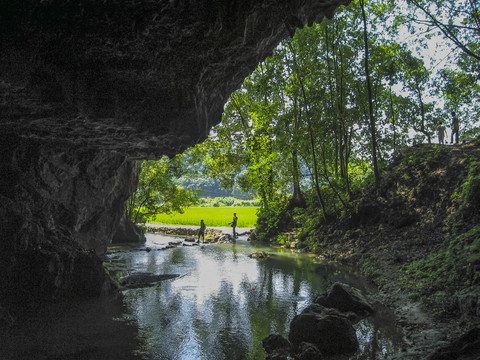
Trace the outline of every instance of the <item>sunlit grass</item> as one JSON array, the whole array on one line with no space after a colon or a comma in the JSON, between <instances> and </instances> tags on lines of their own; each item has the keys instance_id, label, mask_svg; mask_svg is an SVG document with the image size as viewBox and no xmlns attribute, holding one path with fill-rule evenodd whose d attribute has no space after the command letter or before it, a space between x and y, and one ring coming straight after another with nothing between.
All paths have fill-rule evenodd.
<instances>
[{"instance_id":1,"label":"sunlit grass","mask_svg":"<svg viewBox=\"0 0 480 360\"><path fill-rule=\"evenodd\" d=\"M176 213L168 215L166 214L159 214L148 219L149 224L150 223L169 225L199 225L202 218L207 226L207 227L211 226L218 227L231 226L228 224L232 221L233 213L236 213L238 218L237 227L241 228L248 227L255 227L257 219L257 213L258 207L192 207L186 209L183 214Z\"/></svg>"}]
</instances>

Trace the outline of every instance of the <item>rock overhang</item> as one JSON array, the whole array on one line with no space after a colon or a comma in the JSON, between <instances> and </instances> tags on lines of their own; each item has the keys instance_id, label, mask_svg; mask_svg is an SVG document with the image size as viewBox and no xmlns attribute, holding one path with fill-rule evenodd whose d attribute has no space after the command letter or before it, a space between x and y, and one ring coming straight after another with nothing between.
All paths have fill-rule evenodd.
<instances>
[{"instance_id":1,"label":"rock overhang","mask_svg":"<svg viewBox=\"0 0 480 360\"><path fill-rule=\"evenodd\" d=\"M0 24L2 54L0 58L0 125L4 132L13 132L19 136L61 146L85 149L116 151L131 159L150 159L178 153L206 138L212 126L220 122L224 105L229 96L282 39L292 34L295 29L333 15L335 8L347 0L261 1L112 0L96 1L92 0L74 1L65 0L29 1L4 1Z\"/></svg>"}]
</instances>

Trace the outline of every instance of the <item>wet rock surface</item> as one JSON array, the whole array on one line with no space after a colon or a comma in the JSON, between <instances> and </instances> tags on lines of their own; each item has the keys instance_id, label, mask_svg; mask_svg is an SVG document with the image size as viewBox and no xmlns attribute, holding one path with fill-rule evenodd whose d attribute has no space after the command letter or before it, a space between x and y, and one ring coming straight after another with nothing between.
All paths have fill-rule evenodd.
<instances>
[{"instance_id":1,"label":"wet rock surface","mask_svg":"<svg viewBox=\"0 0 480 360\"><path fill-rule=\"evenodd\" d=\"M266 253L268 252L263 251L262 252L258 252L247 255L251 258L258 259L265 259L273 255L271 254Z\"/></svg>"},{"instance_id":2,"label":"wet rock surface","mask_svg":"<svg viewBox=\"0 0 480 360\"><path fill-rule=\"evenodd\" d=\"M313 344L305 342L303 342L298 346L298 350L295 356L295 360L318 360L324 358L324 357L318 348Z\"/></svg>"}]
</instances>

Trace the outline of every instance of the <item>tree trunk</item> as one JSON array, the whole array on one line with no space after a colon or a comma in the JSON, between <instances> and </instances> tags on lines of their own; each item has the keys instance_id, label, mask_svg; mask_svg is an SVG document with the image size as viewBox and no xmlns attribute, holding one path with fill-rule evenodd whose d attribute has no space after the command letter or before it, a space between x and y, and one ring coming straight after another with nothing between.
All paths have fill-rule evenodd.
<instances>
[{"instance_id":1,"label":"tree trunk","mask_svg":"<svg viewBox=\"0 0 480 360\"><path fill-rule=\"evenodd\" d=\"M396 121L394 105L392 92L392 88L390 85L389 90L389 105L391 114L393 130L393 152L395 155L397 151L396 146L397 139L396 141L397 134L396 131Z\"/></svg>"},{"instance_id":2,"label":"tree trunk","mask_svg":"<svg viewBox=\"0 0 480 360\"><path fill-rule=\"evenodd\" d=\"M326 208L325 203L321 194L320 185L319 186L318 164L316 158L316 154L315 150L314 141L312 130L310 125L309 123L310 140L312 151L312 155L314 171L314 180L317 197L320 203L322 208L323 216L324 220L326 220Z\"/></svg>"},{"instance_id":3,"label":"tree trunk","mask_svg":"<svg viewBox=\"0 0 480 360\"><path fill-rule=\"evenodd\" d=\"M416 90L419 103L420 110L421 116L421 132L427 136L428 143L430 144L431 142L431 138L429 133L425 128L426 119L425 118L425 111L422 94L420 87L418 83L419 82L415 82L415 88Z\"/></svg>"},{"instance_id":4,"label":"tree trunk","mask_svg":"<svg viewBox=\"0 0 480 360\"><path fill-rule=\"evenodd\" d=\"M373 105L372 94L372 90L370 74L369 65L369 50L368 43L367 24L365 11L364 0L360 0L361 10L362 10L363 28L364 47L365 53L365 62L364 60L366 78L368 98L370 127L372 146L372 160L374 172L376 186L378 187L380 179L377 160L377 151L376 130L376 126L375 122Z\"/></svg>"},{"instance_id":5,"label":"tree trunk","mask_svg":"<svg viewBox=\"0 0 480 360\"><path fill-rule=\"evenodd\" d=\"M292 153L292 167L293 189L293 197L295 204L301 204L304 202L303 195L301 191L300 184L299 166L298 157L298 153L295 149Z\"/></svg>"}]
</instances>

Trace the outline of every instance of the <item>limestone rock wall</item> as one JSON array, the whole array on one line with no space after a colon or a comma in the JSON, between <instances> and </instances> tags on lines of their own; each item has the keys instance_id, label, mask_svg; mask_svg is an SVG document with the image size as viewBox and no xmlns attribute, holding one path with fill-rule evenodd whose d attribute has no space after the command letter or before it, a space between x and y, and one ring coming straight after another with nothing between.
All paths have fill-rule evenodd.
<instances>
[{"instance_id":1,"label":"limestone rock wall","mask_svg":"<svg viewBox=\"0 0 480 360\"><path fill-rule=\"evenodd\" d=\"M115 230L115 226L123 213L125 200L135 190L138 179L140 162L131 161L114 151L96 151L48 146L38 141L26 141L10 133L2 138L2 189L1 195L3 229L7 229L9 236L1 242L3 249L16 251L35 248L60 238L72 238L78 245L87 250L93 250L99 254L104 252ZM8 221L11 217L17 221Z\"/></svg>"},{"instance_id":2,"label":"limestone rock wall","mask_svg":"<svg viewBox=\"0 0 480 360\"><path fill-rule=\"evenodd\" d=\"M128 160L114 151L99 151L54 147L49 146L37 140L30 142L9 132L0 135L0 151L2 155L0 189L0 227L2 236L0 240L0 271L3 275L0 280L0 299L19 307L15 302L37 299L54 299L80 295L99 295L110 286L98 255L103 254L115 231L117 224L123 213L125 201L134 190L138 181L139 162Z\"/></svg>"},{"instance_id":3,"label":"limestone rock wall","mask_svg":"<svg viewBox=\"0 0 480 360\"><path fill-rule=\"evenodd\" d=\"M33 288L34 297L58 298L70 293L98 294L105 285L100 260L94 255L104 252L120 219L124 203L135 187L138 175L138 160L158 158L163 155L173 155L206 138L212 126L219 122L226 99L281 40L302 26L332 15L336 7L347 0L109 0L100 1L92 0L4 0L0 6L0 246L1 295L21 296Z\"/></svg>"}]
</instances>

